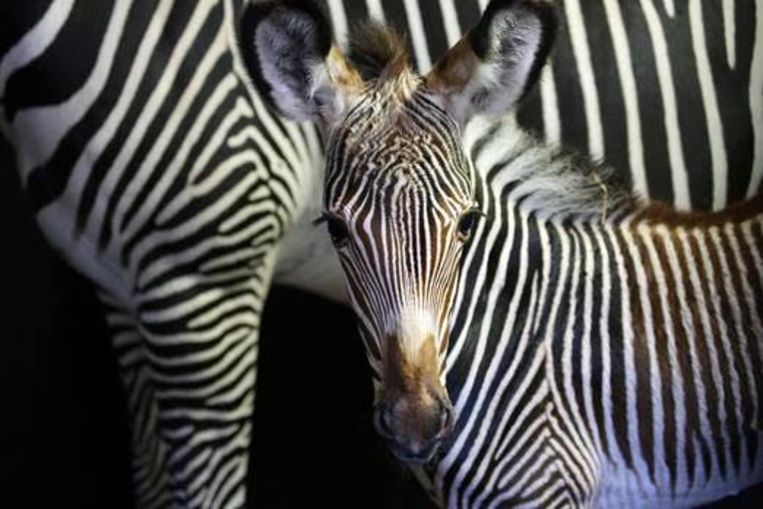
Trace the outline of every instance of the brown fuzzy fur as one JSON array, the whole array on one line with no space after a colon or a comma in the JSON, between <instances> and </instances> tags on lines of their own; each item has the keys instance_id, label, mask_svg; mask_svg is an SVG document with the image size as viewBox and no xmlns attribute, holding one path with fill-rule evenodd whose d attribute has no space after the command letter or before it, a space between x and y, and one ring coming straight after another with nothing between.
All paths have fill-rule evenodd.
<instances>
[{"instance_id":1,"label":"brown fuzzy fur","mask_svg":"<svg viewBox=\"0 0 763 509\"><path fill-rule=\"evenodd\" d=\"M359 25L353 32L347 57L360 73L364 81L374 81L385 82L395 78L409 68L410 57L408 47L403 37L393 29L374 22L369 22Z\"/></svg>"}]
</instances>

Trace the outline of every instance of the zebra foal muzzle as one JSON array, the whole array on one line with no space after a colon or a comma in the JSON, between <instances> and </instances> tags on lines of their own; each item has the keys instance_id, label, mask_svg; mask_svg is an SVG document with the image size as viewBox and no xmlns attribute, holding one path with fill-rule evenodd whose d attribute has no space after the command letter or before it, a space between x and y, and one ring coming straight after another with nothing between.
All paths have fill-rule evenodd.
<instances>
[{"instance_id":1,"label":"zebra foal muzzle","mask_svg":"<svg viewBox=\"0 0 763 509\"><path fill-rule=\"evenodd\" d=\"M393 454L400 460L410 463L425 463L432 459L439 447L452 431L455 418L454 410L440 378L439 360L434 336L429 336L423 343L415 356L404 353L400 346L399 338L389 337L383 363L384 374L374 414L374 423L377 430L387 441Z\"/></svg>"},{"instance_id":2,"label":"zebra foal muzzle","mask_svg":"<svg viewBox=\"0 0 763 509\"><path fill-rule=\"evenodd\" d=\"M386 439L393 454L400 460L407 463L421 464L429 462L452 430L454 418L454 412L451 404L446 400L440 400L426 416L418 416L412 419L410 409L416 406L408 401L402 400L391 404L384 403L376 407L374 421L378 433ZM420 423L415 426L425 431L426 435L419 433L414 436L407 430L412 420Z\"/></svg>"}]
</instances>

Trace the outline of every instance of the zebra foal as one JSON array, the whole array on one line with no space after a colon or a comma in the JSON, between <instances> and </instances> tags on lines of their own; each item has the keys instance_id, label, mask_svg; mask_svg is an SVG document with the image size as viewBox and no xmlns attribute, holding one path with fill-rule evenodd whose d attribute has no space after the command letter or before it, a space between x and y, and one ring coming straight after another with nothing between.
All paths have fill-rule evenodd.
<instances>
[{"instance_id":1,"label":"zebra foal","mask_svg":"<svg viewBox=\"0 0 763 509\"><path fill-rule=\"evenodd\" d=\"M493 0L480 21L425 77L410 71L405 45L391 32L373 24L357 32L346 57L331 41L325 19L305 2L260 5L245 35L249 64L264 94L280 112L293 119L318 121L327 135L323 217L336 247L373 371L376 390L375 423L397 457L411 464L436 501L451 507L686 506L717 499L762 480L763 452L760 446L763 379L763 202L758 198L716 213L687 213L644 202L615 171L579 155L547 146L519 129L510 114L536 81L553 44L556 24L553 7L541 0Z\"/></svg>"}]
</instances>

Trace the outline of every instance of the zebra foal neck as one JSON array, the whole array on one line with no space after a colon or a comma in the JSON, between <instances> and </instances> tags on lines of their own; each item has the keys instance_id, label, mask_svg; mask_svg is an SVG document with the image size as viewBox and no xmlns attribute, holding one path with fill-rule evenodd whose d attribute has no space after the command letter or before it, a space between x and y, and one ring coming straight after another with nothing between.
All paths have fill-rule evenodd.
<instances>
[{"instance_id":1,"label":"zebra foal neck","mask_svg":"<svg viewBox=\"0 0 763 509\"><path fill-rule=\"evenodd\" d=\"M545 146L517 128L513 120L470 125L464 136L478 175L478 199L487 216L467 250L453 312L452 347L448 355L448 386L459 419L438 463L428 470L434 497L447 506L550 506L563 501L571 505L682 506L706 503L763 480L761 445L763 366L763 203L759 197L717 213L686 213L640 200L617 174L578 155Z\"/></svg>"}]
</instances>

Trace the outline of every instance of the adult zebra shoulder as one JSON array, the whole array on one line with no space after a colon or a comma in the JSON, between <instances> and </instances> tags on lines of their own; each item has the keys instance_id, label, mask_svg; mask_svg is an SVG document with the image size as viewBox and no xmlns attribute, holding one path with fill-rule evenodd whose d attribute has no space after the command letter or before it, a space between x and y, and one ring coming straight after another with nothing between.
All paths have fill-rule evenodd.
<instances>
[{"instance_id":1,"label":"adult zebra shoulder","mask_svg":"<svg viewBox=\"0 0 763 509\"><path fill-rule=\"evenodd\" d=\"M314 128L281 121L267 111L251 84L239 50L238 33L243 3L230 0L196 2L55 0L46 2L25 2L3 12L0 69L0 124L14 148L21 180L45 237L72 265L95 283L107 311L131 417L133 477L136 499L140 507L243 507L250 452L260 320L280 240L304 210L304 194L312 188L313 166L322 151ZM287 263L291 257L287 245L279 251Z\"/></svg>"},{"instance_id":2,"label":"adult zebra shoulder","mask_svg":"<svg viewBox=\"0 0 763 509\"><path fill-rule=\"evenodd\" d=\"M535 0L492 0L480 22L423 77L410 70L405 45L384 27L368 25L351 40L348 57L328 43L326 22L295 4L272 5L249 34L260 80L270 85L269 98L284 115L316 119L328 130L323 216L340 258L374 375L376 426L400 460L419 465L422 479L429 480L434 498L449 507L680 506L703 504L763 480L763 413L763 195L715 213L689 213L643 201L613 169L540 142L525 134L506 113L515 108L538 78L553 43L557 20L549 3ZM306 52L292 51L293 40L308 41Z\"/></svg>"}]
</instances>

